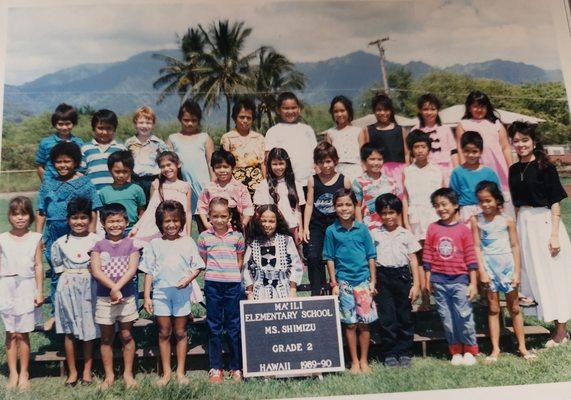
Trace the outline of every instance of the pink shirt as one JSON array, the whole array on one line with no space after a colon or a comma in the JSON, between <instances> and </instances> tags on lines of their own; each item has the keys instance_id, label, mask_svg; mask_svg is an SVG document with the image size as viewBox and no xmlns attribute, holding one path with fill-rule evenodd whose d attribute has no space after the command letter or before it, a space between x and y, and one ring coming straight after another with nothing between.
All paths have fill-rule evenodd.
<instances>
[{"instance_id":1,"label":"pink shirt","mask_svg":"<svg viewBox=\"0 0 571 400\"><path fill-rule=\"evenodd\" d=\"M413 129L418 129L429 134L430 139L432 140L431 149L429 156L429 162L432 164L451 164L451 156L457 152L457 143L450 127L441 125L437 125L430 127L425 126L423 127L416 125Z\"/></svg>"},{"instance_id":2,"label":"pink shirt","mask_svg":"<svg viewBox=\"0 0 571 400\"><path fill-rule=\"evenodd\" d=\"M254 209L250 195L246 186L232 177L231 180L223 187L216 181L208 183L200 193L197 205L196 214L207 215L210 200L216 197L221 197L228 200L230 208L237 208L238 212L246 216L252 216L254 213Z\"/></svg>"}]
</instances>

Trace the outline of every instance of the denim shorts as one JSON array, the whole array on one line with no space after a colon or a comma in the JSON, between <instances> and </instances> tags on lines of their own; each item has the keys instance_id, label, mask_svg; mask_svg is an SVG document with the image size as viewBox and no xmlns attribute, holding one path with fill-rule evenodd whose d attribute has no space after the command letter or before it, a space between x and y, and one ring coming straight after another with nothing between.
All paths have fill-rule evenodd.
<instances>
[{"instance_id":1,"label":"denim shorts","mask_svg":"<svg viewBox=\"0 0 571 400\"><path fill-rule=\"evenodd\" d=\"M190 300L191 292L191 285L182 289L178 289L175 287L157 288L153 290L153 301L154 315L159 316L172 316L176 317L187 316L191 313L191 304Z\"/></svg>"}]
</instances>

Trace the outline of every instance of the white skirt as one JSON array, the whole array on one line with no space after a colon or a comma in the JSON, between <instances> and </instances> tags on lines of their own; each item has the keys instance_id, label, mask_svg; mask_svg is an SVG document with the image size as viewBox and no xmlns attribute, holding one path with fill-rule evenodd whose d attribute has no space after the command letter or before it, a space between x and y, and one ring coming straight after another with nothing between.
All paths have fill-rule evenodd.
<instances>
[{"instance_id":1,"label":"white skirt","mask_svg":"<svg viewBox=\"0 0 571 400\"><path fill-rule=\"evenodd\" d=\"M517 227L521 244L521 259L522 263L521 290L522 294L533 297L538 304L534 314L540 319L547 322L555 320L559 322L571 320L571 246L567 232L561 220L559 226L559 239L561 250L557 256L552 257L549 250L548 241L551 234L551 211L547 208L535 208L521 207L518 214Z\"/></svg>"}]
</instances>

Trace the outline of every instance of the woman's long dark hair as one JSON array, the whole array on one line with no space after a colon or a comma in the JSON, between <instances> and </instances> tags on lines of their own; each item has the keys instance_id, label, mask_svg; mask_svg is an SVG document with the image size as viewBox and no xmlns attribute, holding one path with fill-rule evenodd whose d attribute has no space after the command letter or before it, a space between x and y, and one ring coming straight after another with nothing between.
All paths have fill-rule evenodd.
<instances>
[{"instance_id":1,"label":"woman's long dark hair","mask_svg":"<svg viewBox=\"0 0 571 400\"><path fill-rule=\"evenodd\" d=\"M530 137L534 144L534 148L533 153L538 163L539 169L543 170L551 164L548 158L545 150L541 141L541 138L539 134L536 130L536 125L527 122L519 121L514 121L508 128L508 133L509 137L513 140L514 136L518 133Z\"/></svg>"},{"instance_id":2,"label":"woman's long dark hair","mask_svg":"<svg viewBox=\"0 0 571 400\"><path fill-rule=\"evenodd\" d=\"M286 167L284 174L284 178L288 192L288 199L292 209L296 209L299 203L299 199L295 183L295 178L290 158L286 150L282 148L273 148L268 154L266 162L267 178L269 193L275 204L278 204L280 198L277 192L278 178L272 173L271 164L272 160L278 160L285 161Z\"/></svg>"},{"instance_id":3,"label":"woman's long dark hair","mask_svg":"<svg viewBox=\"0 0 571 400\"><path fill-rule=\"evenodd\" d=\"M159 168L162 160L167 159L172 162L180 166L181 162L180 163L180 159L176 153L172 151L163 151L157 156L156 161ZM159 185L158 190L160 197L162 203L165 200L163 194L163 185L166 179L161 173L159 176ZM177 178L182 181L182 176L180 167L177 170Z\"/></svg>"},{"instance_id":4,"label":"woman's long dark hair","mask_svg":"<svg viewBox=\"0 0 571 400\"><path fill-rule=\"evenodd\" d=\"M417 102L417 106L418 110L417 117L419 121L419 125L422 129L426 124L422 116L421 111L425 103L430 103L428 104L434 105L438 112L440 111L441 107L441 103L435 95L431 93L425 93L418 98ZM439 115L437 112L436 121L436 125L440 126L442 123Z\"/></svg>"},{"instance_id":5,"label":"woman's long dark hair","mask_svg":"<svg viewBox=\"0 0 571 400\"><path fill-rule=\"evenodd\" d=\"M270 238L264 233L264 232L260 222L261 217L264 212L269 211L273 212L276 216L276 227L275 234L280 234L290 236L292 236L289 228L283 216L275 204L268 204L264 205L261 205L256 208L255 213L248 225L247 243L249 244L256 240L264 241Z\"/></svg>"},{"instance_id":6,"label":"woman's long dark hair","mask_svg":"<svg viewBox=\"0 0 571 400\"><path fill-rule=\"evenodd\" d=\"M471 105L476 104L486 107L487 112L484 118L488 120L494 124L499 118L496 111L489 98L486 94L480 91L471 91L467 97L465 103L465 113L462 119L469 119L473 118L473 117L469 109Z\"/></svg>"}]
</instances>

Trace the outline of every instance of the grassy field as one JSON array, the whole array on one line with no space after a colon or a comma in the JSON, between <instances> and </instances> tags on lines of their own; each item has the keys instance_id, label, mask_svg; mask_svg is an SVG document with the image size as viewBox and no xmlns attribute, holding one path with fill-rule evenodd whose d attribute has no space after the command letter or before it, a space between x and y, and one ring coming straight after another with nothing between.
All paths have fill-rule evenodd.
<instances>
[{"instance_id":1,"label":"grassy field","mask_svg":"<svg viewBox=\"0 0 571 400\"><path fill-rule=\"evenodd\" d=\"M205 399L277 398L286 397L340 395L425 390L482 386L492 386L571 381L571 345L565 345L555 349L541 350L545 338L528 338L528 347L538 350L538 359L530 364L512 354L502 355L499 362L491 366L479 364L468 370L450 366L444 346L429 346L429 358L416 357L410 370L390 369L373 360L373 373L368 376L354 376L344 373L325 375L322 381L315 378L281 379L252 379L240 384L226 382L219 385L209 385L206 370L207 360L203 358L191 360L190 371L191 384L186 386L170 384L162 388L155 387L154 361L138 362L138 388L125 391L120 379L110 391L100 392L96 385L89 387L64 388L62 379L57 377L58 371L57 364L32 365L32 389L26 393L4 393L7 370L4 346L0 346L0 399L33 399L43 398L74 399L146 399L167 398L171 400L192 398ZM31 337L32 351L63 348L62 337L52 334L32 333ZM156 329L152 327L137 333L138 348L156 344ZM0 231L5 231L8 227L5 215L8 200L0 198ZM563 218L569 231L571 224L571 201L567 200L563 202ZM205 341L205 331L193 327L190 332L190 343ZM489 351L487 340L480 341L483 354ZM4 342L4 332L0 321L0 343ZM96 371L100 378L101 366L96 362ZM486 315L480 315L479 319L483 322Z\"/></svg>"}]
</instances>

